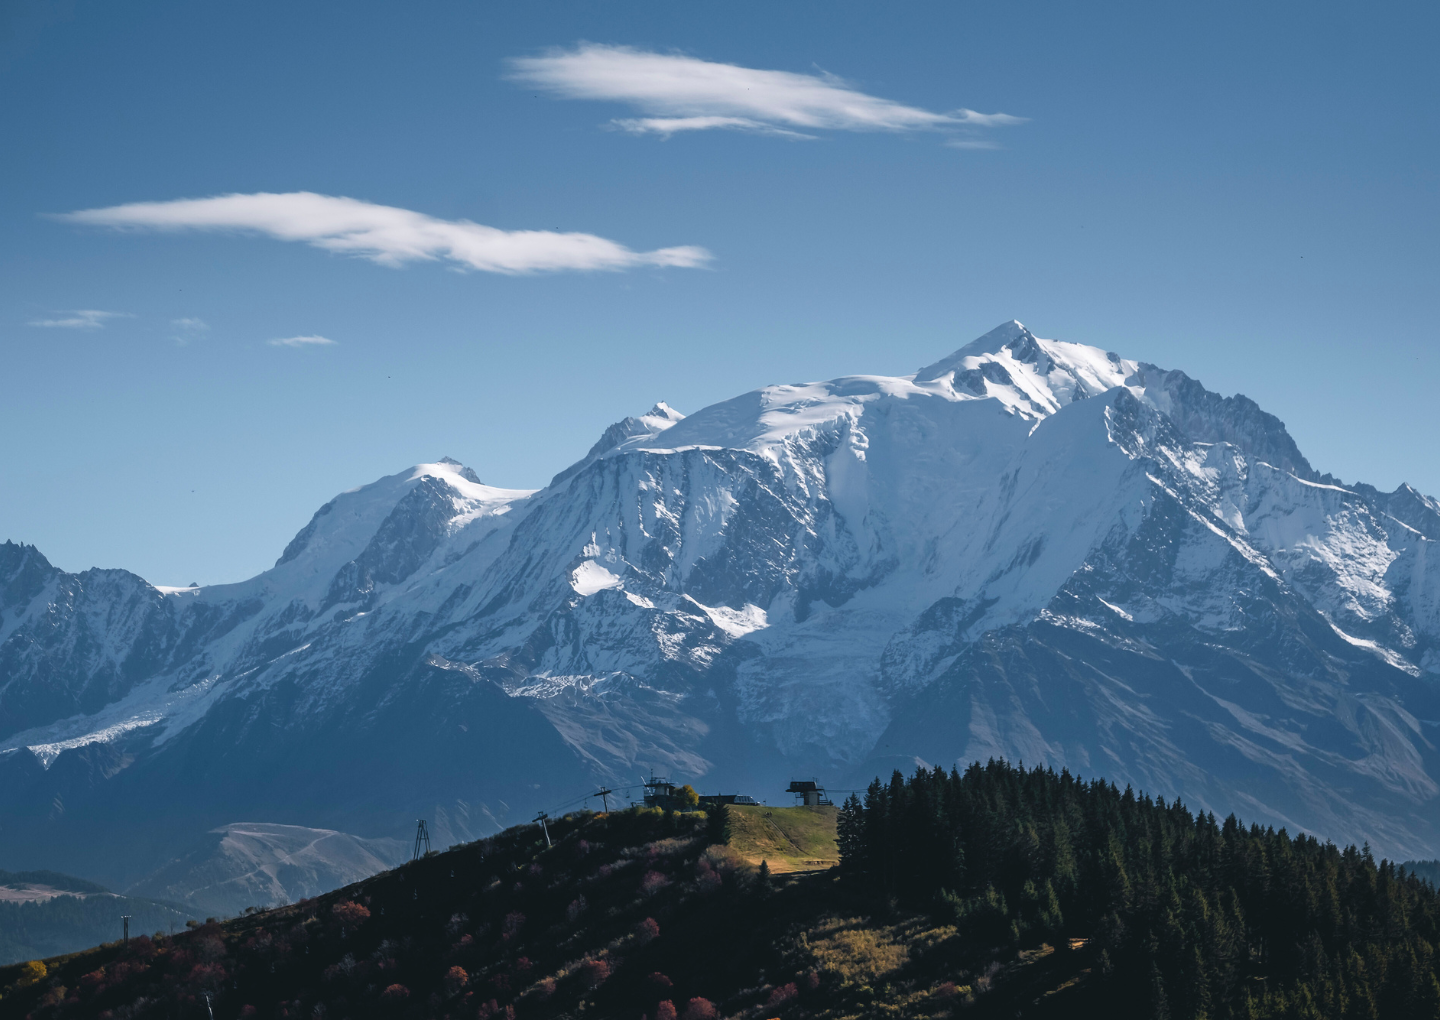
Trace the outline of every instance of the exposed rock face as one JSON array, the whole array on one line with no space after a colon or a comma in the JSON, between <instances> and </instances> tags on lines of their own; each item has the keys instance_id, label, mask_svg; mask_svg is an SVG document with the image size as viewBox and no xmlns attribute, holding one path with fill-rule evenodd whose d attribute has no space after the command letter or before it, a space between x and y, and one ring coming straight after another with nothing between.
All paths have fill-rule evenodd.
<instances>
[{"instance_id":1,"label":"exposed rock face","mask_svg":"<svg viewBox=\"0 0 1440 1020\"><path fill-rule=\"evenodd\" d=\"M613 426L586 456L537 493L492 488L451 460L420 466L336 497L298 534L272 570L240 585L160 590L121 570L64 575L28 547L0 546L0 852L13 867L43 861L117 882L153 865L178 818L193 832L245 816L404 837L425 816L446 843L584 797L597 782L628 786L649 770L767 797L796 774L852 786L884 769L1003 756L1127 782L1204 807L1417 859L1440 852L1440 766L1434 745L1440 665L1440 503L1404 487L1390 494L1317 475L1278 421L1244 397L1218 397L1187 377L1084 346L1042 339L1011 322L910 378L858 377L760 390L683 417L664 405ZM88 839L106 825L118 833L112 872L83 869Z\"/></svg>"}]
</instances>

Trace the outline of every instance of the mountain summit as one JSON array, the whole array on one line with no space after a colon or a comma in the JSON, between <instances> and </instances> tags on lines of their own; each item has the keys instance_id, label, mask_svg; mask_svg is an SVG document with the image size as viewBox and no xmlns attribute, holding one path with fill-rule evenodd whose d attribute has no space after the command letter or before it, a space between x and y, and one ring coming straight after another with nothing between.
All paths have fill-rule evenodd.
<instances>
[{"instance_id":1,"label":"mountain summit","mask_svg":"<svg viewBox=\"0 0 1440 1020\"><path fill-rule=\"evenodd\" d=\"M269 571L241 584L159 589L122 570L61 573L30 546L0 545L0 852L16 866L39 862L116 881L157 868L155 844L182 821L194 834L244 818L383 836L403 835L423 815L444 841L462 838L654 770L702 786L776 795L794 774L849 788L892 768L1002 757L1137 785L1197 808L1359 843L1400 859L1440 853L1440 759L1433 743L1440 675L1440 570L1427 569L1440 529L1440 504L1406 487L1389 494L1318 475L1277 419L1243 396L1219 397L1189 377L1088 346L1041 338L1011 321L910 377L862 376L760 389L683 416L663 404L614 426L542 491L492 488L448 458L345 492L318 510ZM91 849L100 831L114 834L103 863Z\"/></svg>"}]
</instances>

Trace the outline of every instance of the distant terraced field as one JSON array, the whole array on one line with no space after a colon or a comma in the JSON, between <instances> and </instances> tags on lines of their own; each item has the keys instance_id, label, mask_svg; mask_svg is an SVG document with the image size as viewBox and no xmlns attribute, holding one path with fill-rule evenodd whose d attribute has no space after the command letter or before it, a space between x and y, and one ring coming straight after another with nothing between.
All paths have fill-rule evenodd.
<instances>
[{"instance_id":1,"label":"distant terraced field","mask_svg":"<svg viewBox=\"0 0 1440 1020\"><path fill-rule=\"evenodd\" d=\"M776 873L821 870L835 866L839 861L836 833L838 809L832 806L812 807L777 807L732 805L728 812L728 843L754 865L766 860L771 871Z\"/></svg>"}]
</instances>

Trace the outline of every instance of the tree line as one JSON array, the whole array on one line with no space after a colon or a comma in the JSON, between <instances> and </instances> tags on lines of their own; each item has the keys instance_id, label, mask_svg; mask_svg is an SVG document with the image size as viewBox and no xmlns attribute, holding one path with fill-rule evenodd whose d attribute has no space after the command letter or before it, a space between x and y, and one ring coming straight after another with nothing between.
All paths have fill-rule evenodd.
<instances>
[{"instance_id":1,"label":"tree line","mask_svg":"<svg viewBox=\"0 0 1440 1020\"><path fill-rule=\"evenodd\" d=\"M1337 1018L1440 1017L1436 948L1440 940L1440 899L1432 885L1362 848L1346 847L1210 814L1194 815L1182 804L1040 768L1025 769L995 760L960 771L936 769L872 782L863 800L852 793L839 814L838 838L845 880L897 905L929 909L951 922L974 949L1003 953L1044 944L1077 950L1094 993L1115 1016L1204 1020L1237 1017Z\"/></svg>"}]
</instances>

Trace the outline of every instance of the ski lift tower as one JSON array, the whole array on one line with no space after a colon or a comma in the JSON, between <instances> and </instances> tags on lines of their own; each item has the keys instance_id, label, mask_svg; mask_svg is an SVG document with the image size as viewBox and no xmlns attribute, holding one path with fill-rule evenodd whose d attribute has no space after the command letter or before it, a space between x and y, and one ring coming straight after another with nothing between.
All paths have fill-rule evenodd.
<instances>
[{"instance_id":1,"label":"ski lift tower","mask_svg":"<svg viewBox=\"0 0 1440 1020\"><path fill-rule=\"evenodd\" d=\"M823 787L819 786L815 779L809 780L792 780L786 792L795 795L798 803L808 807L813 806L829 806L831 803Z\"/></svg>"},{"instance_id":2,"label":"ski lift tower","mask_svg":"<svg viewBox=\"0 0 1440 1020\"><path fill-rule=\"evenodd\" d=\"M674 796L675 786L666 777L657 777L652 773L650 778L642 783L645 790L644 803L645 807L658 807L664 809L670 809L675 807Z\"/></svg>"}]
</instances>

